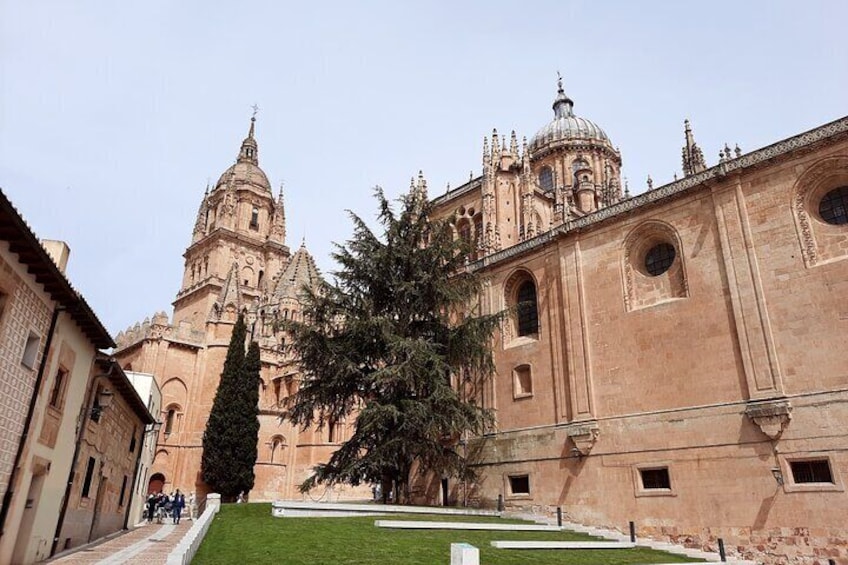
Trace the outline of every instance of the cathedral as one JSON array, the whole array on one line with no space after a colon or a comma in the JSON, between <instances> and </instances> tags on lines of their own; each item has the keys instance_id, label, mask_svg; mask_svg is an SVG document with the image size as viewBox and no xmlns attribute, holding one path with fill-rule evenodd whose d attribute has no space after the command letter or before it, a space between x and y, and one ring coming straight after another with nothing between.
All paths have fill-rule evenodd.
<instances>
[{"instance_id":1,"label":"cathedral","mask_svg":"<svg viewBox=\"0 0 848 565\"><path fill-rule=\"evenodd\" d=\"M456 235L474 246L468 266L485 280L479 303L486 312L512 311L493 339L495 371L474 400L495 412L495 426L482 438L470 438L480 481L468 485L442 476L415 486L420 502L486 505L553 513L559 507L571 521L626 530L632 520L638 534L714 550L719 537L739 555L772 563L825 563L827 556L848 558L846 481L848 477L848 370L844 355L848 318L848 116L750 152L724 146L716 163L708 163L687 120L682 130L682 177L634 196L621 181L622 155L603 128L577 113L560 80L553 102L553 117L528 140L495 132L483 142L482 175L432 200L436 216L452 221ZM235 162L202 198L171 320L162 312L118 335L116 355L124 369L154 374L162 390L163 423L149 487L203 491L200 469L202 438L236 315L245 311L249 330L262 347L259 456L252 500L300 497L296 488L315 463L326 460L347 433L343 423L305 432L288 425L280 403L296 391L300 376L296 362L286 355L275 321L302 315L297 290L321 279L305 246L292 254L286 244L283 196L275 197L259 163L253 121ZM421 175L411 190L427 191Z\"/></svg>"},{"instance_id":2,"label":"cathedral","mask_svg":"<svg viewBox=\"0 0 848 565\"><path fill-rule=\"evenodd\" d=\"M626 531L632 520L638 534L715 550L718 537L743 556L771 563L827 563L826 556L848 558L846 481L848 477L848 365L844 356L848 325L848 116L749 153L724 146L716 164L708 165L688 121L683 124L681 178L632 196L619 180L622 157L603 128L574 112L575 104L559 82L551 120L528 141L494 133L483 142L482 175L434 199L438 217L452 218L456 232L477 250L468 267L483 276L482 308L488 312L511 311L492 343L496 370L476 400L494 411L497 424L485 437L470 440L481 449L474 464L482 480L474 485L448 484L453 501L555 512L558 507L573 521ZM445 480L440 476L420 492L421 500L437 501Z\"/></svg>"},{"instance_id":3,"label":"cathedral","mask_svg":"<svg viewBox=\"0 0 848 565\"><path fill-rule=\"evenodd\" d=\"M284 350L284 336L274 328L283 319L299 319L302 310L297 296L304 285L314 288L322 280L314 261L304 244L293 253L286 244L286 224L282 189L275 198L268 178L260 167L254 117L247 137L243 140L236 161L202 197L185 260L183 280L173 305L172 319L163 311L117 335L115 356L126 371L154 374L162 395L161 428L153 466L145 479L151 491L205 492L200 473L203 434L217 388L232 330L239 313L244 313L251 337L261 345L260 432L255 486L251 494L252 501L298 497L297 488L317 462L326 460L345 435L342 422L317 430L302 431L283 420L282 404L286 397L294 393L299 379L297 366Z\"/></svg>"}]
</instances>

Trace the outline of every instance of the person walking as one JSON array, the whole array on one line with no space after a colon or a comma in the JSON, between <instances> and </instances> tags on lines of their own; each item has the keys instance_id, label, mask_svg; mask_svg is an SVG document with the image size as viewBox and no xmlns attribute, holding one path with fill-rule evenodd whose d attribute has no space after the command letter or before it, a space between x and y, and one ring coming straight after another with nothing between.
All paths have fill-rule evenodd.
<instances>
[{"instance_id":1,"label":"person walking","mask_svg":"<svg viewBox=\"0 0 848 565\"><path fill-rule=\"evenodd\" d=\"M172 509L173 515L173 524L179 524L181 516L182 511L185 506L185 498L178 488L173 497Z\"/></svg>"}]
</instances>

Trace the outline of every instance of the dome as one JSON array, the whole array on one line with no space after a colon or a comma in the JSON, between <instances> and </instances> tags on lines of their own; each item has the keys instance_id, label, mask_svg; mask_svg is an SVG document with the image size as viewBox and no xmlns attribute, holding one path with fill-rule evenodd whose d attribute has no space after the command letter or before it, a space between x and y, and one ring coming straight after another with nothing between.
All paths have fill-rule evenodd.
<instances>
[{"instance_id":1,"label":"dome","mask_svg":"<svg viewBox=\"0 0 848 565\"><path fill-rule=\"evenodd\" d=\"M565 94L560 78L558 93L553 105L555 117L552 121L538 131L531 140L529 147L531 151L535 151L555 142L574 140L595 140L609 143L609 139L606 133L600 127L590 120L574 115L573 110L573 101Z\"/></svg>"},{"instance_id":2,"label":"dome","mask_svg":"<svg viewBox=\"0 0 848 565\"><path fill-rule=\"evenodd\" d=\"M268 179L266 175L259 166L247 161L239 161L227 169L220 177L216 184L216 188L226 185L231 177L236 185L249 184L271 193L271 187Z\"/></svg>"},{"instance_id":3,"label":"dome","mask_svg":"<svg viewBox=\"0 0 848 565\"><path fill-rule=\"evenodd\" d=\"M270 193L271 187L267 177L258 164L258 146L254 137L255 125L255 115L252 119L248 135L243 141L236 163L227 169L221 176L216 184L215 189L232 181L236 185L248 184Z\"/></svg>"}]
</instances>

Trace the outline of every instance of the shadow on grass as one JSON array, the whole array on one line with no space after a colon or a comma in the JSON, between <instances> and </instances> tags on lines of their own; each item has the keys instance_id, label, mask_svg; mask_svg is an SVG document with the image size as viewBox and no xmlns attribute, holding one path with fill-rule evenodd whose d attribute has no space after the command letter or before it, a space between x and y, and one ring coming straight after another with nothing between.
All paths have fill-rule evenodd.
<instances>
[{"instance_id":1,"label":"shadow on grass","mask_svg":"<svg viewBox=\"0 0 848 565\"><path fill-rule=\"evenodd\" d=\"M450 543L467 542L479 548L481 564L490 565L599 565L631 565L653 563L673 563L698 561L645 548L610 550L501 550L490 547L492 540L538 540L561 541L593 540L597 538L574 532L512 532L433 530L395 530L374 527L375 517L331 518L272 518L270 504L224 505L212 525L194 560L193 565L265 564L308 565L433 565L450 563ZM392 515L390 519L435 519L447 521L506 522L498 518L484 517L420 516Z\"/></svg>"}]
</instances>

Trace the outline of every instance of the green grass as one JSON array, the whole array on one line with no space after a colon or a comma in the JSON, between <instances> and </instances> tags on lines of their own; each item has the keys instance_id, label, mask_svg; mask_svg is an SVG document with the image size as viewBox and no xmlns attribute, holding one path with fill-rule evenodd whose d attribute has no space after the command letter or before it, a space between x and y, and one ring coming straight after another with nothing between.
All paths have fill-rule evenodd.
<instances>
[{"instance_id":1,"label":"green grass","mask_svg":"<svg viewBox=\"0 0 848 565\"><path fill-rule=\"evenodd\" d=\"M572 541L598 539L580 533L509 532L439 530L394 530L374 527L375 517L329 518L272 518L270 504L224 505L212 525L194 560L193 565L249 564L324 565L344 564L349 565L436 565L450 563L450 543L466 542L480 548L481 565L600 565L624 565L654 563L672 563L698 561L645 548L610 550L508 550L491 548L491 540L543 540ZM385 515L385 519L465 521L505 521L492 517Z\"/></svg>"}]
</instances>

